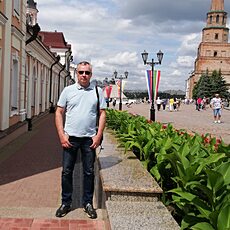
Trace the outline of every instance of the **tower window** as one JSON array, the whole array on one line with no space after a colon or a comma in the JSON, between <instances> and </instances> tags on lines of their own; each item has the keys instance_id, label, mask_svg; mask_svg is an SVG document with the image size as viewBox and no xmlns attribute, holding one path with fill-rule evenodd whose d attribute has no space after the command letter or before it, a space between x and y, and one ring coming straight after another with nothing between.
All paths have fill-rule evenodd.
<instances>
[{"instance_id":1,"label":"tower window","mask_svg":"<svg viewBox=\"0 0 230 230\"><path fill-rule=\"evenodd\" d=\"M215 36L215 40L218 40L218 33L216 33Z\"/></svg>"},{"instance_id":2,"label":"tower window","mask_svg":"<svg viewBox=\"0 0 230 230\"><path fill-rule=\"evenodd\" d=\"M214 57L217 57L217 51L214 51Z\"/></svg>"},{"instance_id":3,"label":"tower window","mask_svg":"<svg viewBox=\"0 0 230 230\"><path fill-rule=\"evenodd\" d=\"M217 15L216 18L216 23L219 23L219 15Z\"/></svg>"},{"instance_id":4,"label":"tower window","mask_svg":"<svg viewBox=\"0 0 230 230\"><path fill-rule=\"evenodd\" d=\"M210 23L212 23L212 16L210 16Z\"/></svg>"}]
</instances>

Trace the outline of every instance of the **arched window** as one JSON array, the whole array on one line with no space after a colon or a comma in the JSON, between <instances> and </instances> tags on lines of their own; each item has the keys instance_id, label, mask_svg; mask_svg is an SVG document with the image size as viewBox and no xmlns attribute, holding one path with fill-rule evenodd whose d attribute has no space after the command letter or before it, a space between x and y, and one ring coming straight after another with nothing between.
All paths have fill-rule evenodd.
<instances>
[{"instance_id":1,"label":"arched window","mask_svg":"<svg viewBox=\"0 0 230 230\"><path fill-rule=\"evenodd\" d=\"M212 22L212 16L210 16L210 25Z\"/></svg>"},{"instance_id":2,"label":"arched window","mask_svg":"<svg viewBox=\"0 0 230 230\"><path fill-rule=\"evenodd\" d=\"M222 20L222 24L225 25L226 23L226 16L223 16Z\"/></svg>"},{"instance_id":3,"label":"arched window","mask_svg":"<svg viewBox=\"0 0 230 230\"><path fill-rule=\"evenodd\" d=\"M219 15L217 15L216 18L216 23L219 23Z\"/></svg>"},{"instance_id":4,"label":"arched window","mask_svg":"<svg viewBox=\"0 0 230 230\"><path fill-rule=\"evenodd\" d=\"M217 57L217 51L214 51L214 57Z\"/></svg>"}]
</instances>

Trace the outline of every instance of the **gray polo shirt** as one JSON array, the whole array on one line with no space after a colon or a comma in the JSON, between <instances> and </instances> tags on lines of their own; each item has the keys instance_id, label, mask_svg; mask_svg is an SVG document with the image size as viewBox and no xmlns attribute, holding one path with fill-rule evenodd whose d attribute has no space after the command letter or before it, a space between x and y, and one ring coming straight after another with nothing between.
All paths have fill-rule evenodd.
<instances>
[{"instance_id":1,"label":"gray polo shirt","mask_svg":"<svg viewBox=\"0 0 230 230\"><path fill-rule=\"evenodd\" d=\"M66 116L64 130L69 136L82 137L93 137L96 133L96 127L97 105L97 98L95 86L91 83L89 87L86 88L82 87L77 83L66 87L65 87L60 96L59 100L57 104L60 107L66 108ZM102 89L98 87L100 105L100 109L106 109L106 103L104 98Z\"/></svg>"}]
</instances>

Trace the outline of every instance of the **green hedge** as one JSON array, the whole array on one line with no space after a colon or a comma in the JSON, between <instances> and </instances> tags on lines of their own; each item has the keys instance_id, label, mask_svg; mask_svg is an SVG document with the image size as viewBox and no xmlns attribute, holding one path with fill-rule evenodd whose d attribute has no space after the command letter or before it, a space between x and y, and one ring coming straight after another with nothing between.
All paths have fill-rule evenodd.
<instances>
[{"instance_id":1,"label":"green hedge","mask_svg":"<svg viewBox=\"0 0 230 230\"><path fill-rule=\"evenodd\" d=\"M109 109L107 111L107 127L115 131L116 135L121 146L125 147L125 150L132 150L139 158L147 169L157 181L164 191L162 200L183 229L219 230L230 229L230 162L229 158L230 154L230 145L226 145L222 140L212 137L208 134L202 136L198 134L191 135L184 130L177 130L171 125L162 125L161 123L151 122L141 116L130 114L126 112Z\"/></svg>"}]
</instances>

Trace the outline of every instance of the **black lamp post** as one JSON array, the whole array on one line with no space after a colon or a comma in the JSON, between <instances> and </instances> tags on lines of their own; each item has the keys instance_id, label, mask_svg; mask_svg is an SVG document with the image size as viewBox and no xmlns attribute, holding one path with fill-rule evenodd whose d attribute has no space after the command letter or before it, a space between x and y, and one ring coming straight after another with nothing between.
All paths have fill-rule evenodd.
<instances>
[{"instance_id":1,"label":"black lamp post","mask_svg":"<svg viewBox=\"0 0 230 230\"><path fill-rule=\"evenodd\" d=\"M141 54L143 59L144 65L148 65L147 64L151 66L152 68L152 77L151 75L152 79L152 98L151 98L152 100L150 112L150 119L151 121L155 121L155 115L154 98L154 65L157 64L161 64L163 57L164 54L160 51L157 53L157 56L158 62L154 62L154 59L150 60L152 61L150 62L147 61L148 57L148 53L144 50L145 51Z\"/></svg>"},{"instance_id":2,"label":"black lamp post","mask_svg":"<svg viewBox=\"0 0 230 230\"><path fill-rule=\"evenodd\" d=\"M116 70L115 70L114 74L115 78L120 80L120 99L119 106L119 110L122 110L122 81L123 79L127 79L128 75L128 71L126 71L124 72L124 76L120 75L119 77L117 76L118 74Z\"/></svg>"}]
</instances>

